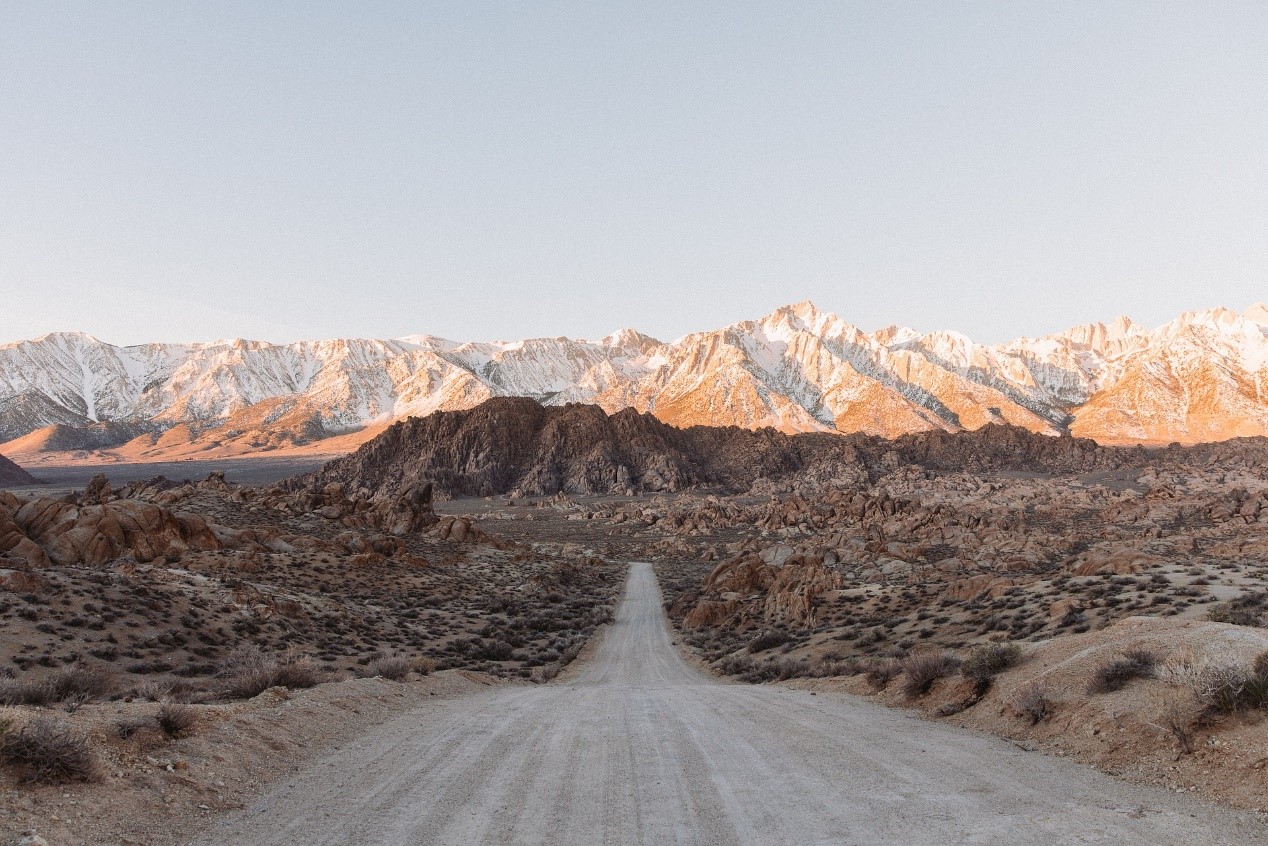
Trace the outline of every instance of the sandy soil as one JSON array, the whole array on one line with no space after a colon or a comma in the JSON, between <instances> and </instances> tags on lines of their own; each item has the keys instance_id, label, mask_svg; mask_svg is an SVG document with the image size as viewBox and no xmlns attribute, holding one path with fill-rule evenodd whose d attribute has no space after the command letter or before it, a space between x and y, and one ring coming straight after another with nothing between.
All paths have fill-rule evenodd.
<instances>
[{"instance_id":1,"label":"sandy soil","mask_svg":"<svg viewBox=\"0 0 1268 846\"><path fill-rule=\"evenodd\" d=\"M1268 842L1259 820L1161 790L1128 785L1068 761L1029 754L1006 741L920 720L853 696L721 683L691 668L671 644L654 575L648 565L634 565L617 619L593 654L573 675L549 686L486 689L406 714L306 766L244 812L227 815L194 844L598 844L947 844L1255 844Z\"/></svg>"},{"instance_id":2,"label":"sandy soil","mask_svg":"<svg viewBox=\"0 0 1268 846\"><path fill-rule=\"evenodd\" d=\"M512 684L490 676L466 671L446 671L403 683L376 678L351 680L299 691L274 688L249 701L199 708L199 722L192 737L169 742L153 727L143 728L124 741L119 735L119 726L152 718L160 706L153 702L105 703L84 706L74 716L77 729L87 732L104 754L104 778L98 783L36 787L7 784L0 794L0 844L9 845L26 829L35 829L54 846L168 846L183 842L220 812L246 806L271 782L293 771L316 754L334 754L380 723L489 686ZM20 721L33 715L22 709L0 708L0 718Z\"/></svg>"}]
</instances>

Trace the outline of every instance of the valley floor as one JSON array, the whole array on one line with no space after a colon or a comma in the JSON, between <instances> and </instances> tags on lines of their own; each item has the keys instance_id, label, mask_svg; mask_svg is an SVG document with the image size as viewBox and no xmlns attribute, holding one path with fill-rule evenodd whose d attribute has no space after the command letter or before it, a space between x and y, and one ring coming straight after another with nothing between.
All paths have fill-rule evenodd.
<instances>
[{"instance_id":1,"label":"valley floor","mask_svg":"<svg viewBox=\"0 0 1268 846\"><path fill-rule=\"evenodd\" d=\"M246 457L234 459L189 459L169 462L105 463L26 465L42 485L11 488L18 494L27 493L40 496L52 496L86 487L92 478L98 475L105 475L113 487L120 488L131 482L164 476L175 481L187 479L203 479L213 472L221 472L239 484L252 485L269 485L288 477L313 471L322 465L326 457Z\"/></svg>"}]
</instances>

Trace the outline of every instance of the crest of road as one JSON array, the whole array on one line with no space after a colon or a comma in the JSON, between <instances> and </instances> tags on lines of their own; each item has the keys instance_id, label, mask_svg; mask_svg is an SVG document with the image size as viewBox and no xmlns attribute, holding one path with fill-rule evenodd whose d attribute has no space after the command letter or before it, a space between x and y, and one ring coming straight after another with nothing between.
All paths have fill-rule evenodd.
<instances>
[{"instance_id":1,"label":"crest of road","mask_svg":"<svg viewBox=\"0 0 1268 846\"><path fill-rule=\"evenodd\" d=\"M504 686L426 706L378 727L351 746L313 763L244 811L225 818L196 844L373 844L383 846L510 844L775 846L782 844L945 846L952 844L1125 844L1212 846L1268 843L1254 816L1220 809L1155 789L1123 784L1084 766L1020 749L1005 741L926 721L849 696L723 683L688 665L671 642L653 569L642 562L631 567L622 604L597 649L563 680L545 686Z\"/></svg>"}]
</instances>

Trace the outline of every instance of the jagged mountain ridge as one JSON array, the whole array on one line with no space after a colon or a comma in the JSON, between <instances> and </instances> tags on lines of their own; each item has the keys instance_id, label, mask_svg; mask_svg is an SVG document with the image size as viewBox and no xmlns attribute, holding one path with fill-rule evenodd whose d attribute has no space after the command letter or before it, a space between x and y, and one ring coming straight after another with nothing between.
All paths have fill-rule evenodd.
<instances>
[{"instance_id":1,"label":"jagged mountain ridge","mask_svg":"<svg viewBox=\"0 0 1268 846\"><path fill-rule=\"evenodd\" d=\"M759 479L828 478L838 483L862 481L870 473L907 464L938 471L1026 470L1032 472L1082 472L1126 467L1146 461L1147 450L1103 447L1090 440L1068 436L1048 437L1007 425L990 424L969 432L949 433L938 430L907 435L894 440L859 433L843 436L817 432L790 433L732 426L672 426L651 415L628 408L609 414L597 405L544 406L528 398L493 398L471 409L436 413L397 422L352 453L330 461L316 472L287 481L290 488L320 490L332 483L390 498L427 483L452 496L571 494L617 494L640 491L673 491L693 487L714 488L729 492L748 491ZM1192 460L1192 447L1158 451L1152 458ZM1249 448L1261 455L1264 442L1254 441Z\"/></svg>"},{"instance_id":2,"label":"jagged mountain ridge","mask_svg":"<svg viewBox=\"0 0 1268 846\"><path fill-rule=\"evenodd\" d=\"M114 346L82 334L62 333L0 346L0 441L10 441L47 426L60 425L60 443L78 428L94 428L86 448L99 448L103 423L127 423L144 438L229 441L241 452L305 442L432 411L470 408L494 396L528 396L550 405L578 402L650 412L666 423L771 427L787 432L834 431L896 436L910 432L971 430L997 422L1048 434L1070 433L1108 443L1198 442L1268 434L1268 307L1259 304L1240 313L1221 308L1188 313L1152 331L1123 318L1037 338L983 346L958 333L891 327L868 333L806 302L780 308L766 317L663 342L627 329L598 341L552 338L516 342L460 343L421 334L394 340L351 339L275 344L254 341Z\"/></svg>"},{"instance_id":3,"label":"jagged mountain ridge","mask_svg":"<svg viewBox=\"0 0 1268 846\"><path fill-rule=\"evenodd\" d=\"M1124 470L1133 478L1142 470L1186 470L1204 467L1261 467L1268 452L1268 438L1239 438L1218 443L1160 448L1109 446L1069 435L1047 436L1009 425L992 423L966 432L931 430L890 439L868 434L793 433L728 426L673 427L653 415L628 408L609 414L597 405L546 406L525 397L498 397L466 410L444 411L398 421L353 452L330 461L317 471L282 482L283 488L319 493L332 483L388 501L428 483L448 496L584 494L621 494L703 488L729 493L754 491L757 482L829 482L837 488L866 482L904 467L935 473L1013 473L1065 475Z\"/></svg>"},{"instance_id":4,"label":"jagged mountain ridge","mask_svg":"<svg viewBox=\"0 0 1268 846\"><path fill-rule=\"evenodd\" d=\"M529 398L493 398L471 409L437 413L397 422L353 453L327 463L320 471L289 483L299 488L338 482L349 488L394 493L428 482L450 495L488 495L512 492L597 494L647 490L666 491L701 485L746 489L760 476L778 476L805 468L813 460L825 462L849 452L842 439L822 434L792 436L769 429L754 430L737 427L673 427L650 415L627 408L609 415L596 405L544 406Z\"/></svg>"}]
</instances>

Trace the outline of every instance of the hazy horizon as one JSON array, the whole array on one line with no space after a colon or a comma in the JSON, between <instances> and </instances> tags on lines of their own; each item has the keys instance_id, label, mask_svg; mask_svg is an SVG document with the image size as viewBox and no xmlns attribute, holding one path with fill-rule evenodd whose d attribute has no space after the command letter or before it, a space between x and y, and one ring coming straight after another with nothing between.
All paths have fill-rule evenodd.
<instances>
[{"instance_id":1,"label":"hazy horizon","mask_svg":"<svg viewBox=\"0 0 1268 846\"><path fill-rule=\"evenodd\" d=\"M6 189L0 193L0 338L9 341L74 329L114 343L435 335L462 340L601 336L628 326L666 340L765 314L805 298L866 330L896 323L926 331L951 328L986 344L1126 315L1147 327L1219 303L1239 310L1264 298L1268 221L1268 5L1068 3L1040 8L1010 4L738 3L719 8L652 3L606 8L569 3L339 6L229 4L179 10L143 3L11 7L0 13L0 85Z\"/></svg>"}]
</instances>

